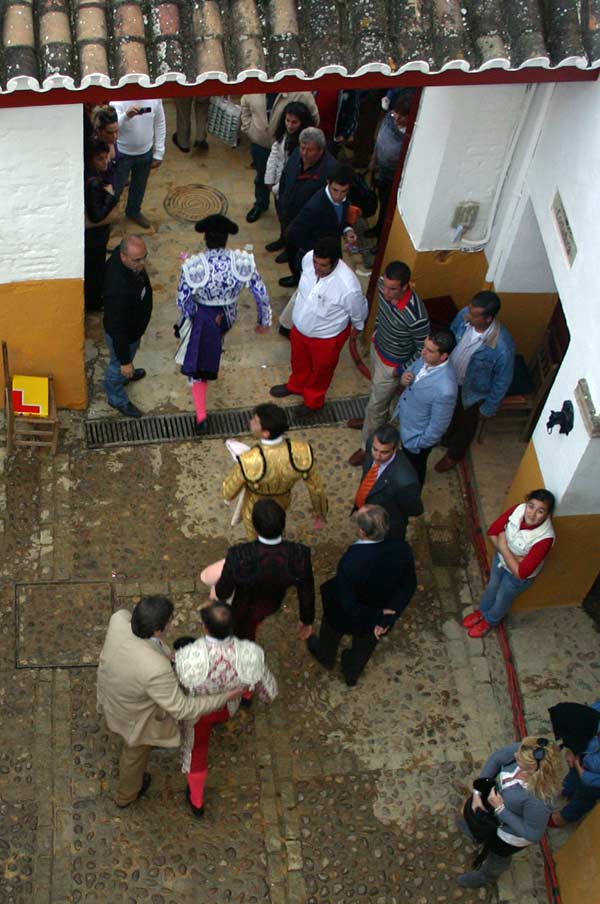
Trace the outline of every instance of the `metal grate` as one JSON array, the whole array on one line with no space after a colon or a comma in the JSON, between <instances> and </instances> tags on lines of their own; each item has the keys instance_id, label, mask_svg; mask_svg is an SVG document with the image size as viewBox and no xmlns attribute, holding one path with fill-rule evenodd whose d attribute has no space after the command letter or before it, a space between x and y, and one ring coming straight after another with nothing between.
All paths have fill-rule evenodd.
<instances>
[{"instance_id":1,"label":"metal grate","mask_svg":"<svg viewBox=\"0 0 600 904\"><path fill-rule=\"evenodd\" d=\"M147 416L137 419L114 418L104 419L91 419L86 422L86 437L88 448L95 449L115 446L184 441L198 438L194 432L195 416L190 413ZM286 408L290 429L303 429L341 424L350 418L363 417L369 396L362 396L357 398L333 400L326 403L324 407L310 416L301 418L295 415L296 406ZM200 438L234 437L249 434L249 421L253 412L253 408L215 411L208 414L208 429Z\"/></svg>"}]
</instances>

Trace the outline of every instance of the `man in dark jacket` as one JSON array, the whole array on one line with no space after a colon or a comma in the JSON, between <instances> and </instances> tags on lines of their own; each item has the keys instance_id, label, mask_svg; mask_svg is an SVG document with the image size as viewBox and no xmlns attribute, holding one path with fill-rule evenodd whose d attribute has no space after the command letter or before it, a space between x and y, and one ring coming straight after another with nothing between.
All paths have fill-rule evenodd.
<instances>
[{"instance_id":1,"label":"man in dark jacket","mask_svg":"<svg viewBox=\"0 0 600 904\"><path fill-rule=\"evenodd\" d=\"M417 587L414 559L410 546L403 540L386 537L390 520L384 508L378 505L367 505L360 508L356 516L358 539L345 552L338 565L336 576L322 585L323 617L318 638L310 637L307 643L309 651L327 669L333 669L342 635L352 635L352 648L342 653L341 664L347 686L354 686L380 639L395 623L409 603Z\"/></svg>"},{"instance_id":2,"label":"man in dark jacket","mask_svg":"<svg viewBox=\"0 0 600 904\"><path fill-rule=\"evenodd\" d=\"M296 216L290 225L287 234L287 251L292 273L301 268L301 261L307 251L314 249L316 243L320 238L344 235L344 240L351 244L357 241L356 234L348 221L348 211L350 204L348 197L354 178L353 170L349 165L338 164L329 177L326 186L317 191Z\"/></svg>"},{"instance_id":3,"label":"man in dark jacket","mask_svg":"<svg viewBox=\"0 0 600 904\"><path fill-rule=\"evenodd\" d=\"M299 139L299 147L292 152L284 168L279 185L279 211L284 237L291 223L304 206L319 189L323 188L336 165L335 157L327 151L325 134L319 129L314 127L308 127L301 132ZM285 287L293 287L298 284L300 272L298 268L291 276L280 279L279 284Z\"/></svg>"},{"instance_id":4,"label":"man in dark jacket","mask_svg":"<svg viewBox=\"0 0 600 904\"><path fill-rule=\"evenodd\" d=\"M311 635L315 606L314 578L312 568L310 547L283 539L286 517L284 509L274 500L266 498L256 501L252 513L252 521L258 536L258 540L235 545L228 550L221 574L214 588L213 595L222 602L231 599L233 618L233 632L237 637L254 641L258 627L265 618L279 610L289 587L295 587L298 596L299 608L298 637L304 641ZM211 583L208 574L213 565L202 574L204 582Z\"/></svg>"},{"instance_id":5,"label":"man in dark jacket","mask_svg":"<svg viewBox=\"0 0 600 904\"><path fill-rule=\"evenodd\" d=\"M363 476L356 495L354 511L367 504L376 504L381 506L387 511L390 521L389 535L393 538L404 539L409 517L419 516L424 512L421 497L421 489L416 471L399 446L399 432L393 425L389 424L377 428L367 444L366 455L363 467Z\"/></svg>"},{"instance_id":6,"label":"man in dark jacket","mask_svg":"<svg viewBox=\"0 0 600 904\"><path fill-rule=\"evenodd\" d=\"M125 388L128 383L142 379L147 374L143 368L134 368L133 361L151 317L152 309L152 287L145 268L147 250L143 238L131 234L122 240L118 249L114 251L107 265L104 289L104 323L105 337L111 358L105 372L105 384L109 405L128 417L140 418L143 414L128 398Z\"/></svg>"}]
</instances>

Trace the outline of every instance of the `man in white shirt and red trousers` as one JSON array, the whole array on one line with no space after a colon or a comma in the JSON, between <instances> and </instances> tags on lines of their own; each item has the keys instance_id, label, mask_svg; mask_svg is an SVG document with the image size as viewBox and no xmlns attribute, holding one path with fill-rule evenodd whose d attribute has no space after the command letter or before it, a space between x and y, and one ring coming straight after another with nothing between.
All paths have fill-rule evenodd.
<instances>
[{"instance_id":1,"label":"man in white shirt and red trousers","mask_svg":"<svg viewBox=\"0 0 600 904\"><path fill-rule=\"evenodd\" d=\"M273 386L270 391L271 397L280 398L295 394L302 396L304 403L295 409L295 413L302 418L322 408L342 349L352 329L358 332L363 330L368 311L368 306L360 283L353 271L340 257L339 237L324 237L302 258L302 273L293 312L293 326L291 334L291 374L287 383Z\"/></svg>"}]
</instances>

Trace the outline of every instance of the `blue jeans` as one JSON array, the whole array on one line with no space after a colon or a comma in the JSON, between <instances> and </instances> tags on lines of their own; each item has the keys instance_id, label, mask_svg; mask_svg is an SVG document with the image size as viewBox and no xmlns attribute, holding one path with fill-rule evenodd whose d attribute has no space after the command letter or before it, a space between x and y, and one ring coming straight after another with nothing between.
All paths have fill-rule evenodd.
<instances>
[{"instance_id":1,"label":"blue jeans","mask_svg":"<svg viewBox=\"0 0 600 904\"><path fill-rule=\"evenodd\" d=\"M129 176L131 178L126 211L127 216L133 217L138 215L141 211L144 196L153 158L153 150L151 149L143 155L128 155L121 152L116 163L115 192L117 198L121 195Z\"/></svg>"},{"instance_id":2,"label":"blue jeans","mask_svg":"<svg viewBox=\"0 0 600 904\"><path fill-rule=\"evenodd\" d=\"M479 603L479 608L490 625L496 626L501 622L510 609L513 600L533 583L534 577L523 580L517 578L503 567L499 567L499 556L497 552L492 562L489 583Z\"/></svg>"},{"instance_id":3,"label":"blue jeans","mask_svg":"<svg viewBox=\"0 0 600 904\"><path fill-rule=\"evenodd\" d=\"M563 818L569 822L575 822L579 820L594 807L595 803L600 799L600 788L594 788L583 784L576 769L572 766L563 783L563 792L569 799L569 803L560 811Z\"/></svg>"},{"instance_id":4,"label":"blue jeans","mask_svg":"<svg viewBox=\"0 0 600 904\"><path fill-rule=\"evenodd\" d=\"M264 181L265 172L270 150L263 147L253 142L250 147L252 160L255 168L255 177L254 181L255 191L255 205L259 210L264 211L268 210L270 199L270 190L266 188Z\"/></svg>"},{"instance_id":5,"label":"blue jeans","mask_svg":"<svg viewBox=\"0 0 600 904\"><path fill-rule=\"evenodd\" d=\"M121 364L115 353L113 341L109 334L105 333L105 339L110 355L109 363L106 369L104 383L108 400L111 405L122 407L129 403L129 398L125 391L125 387L129 381L121 372ZM129 349L131 363L133 361L140 344L140 340L137 340L129 345Z\"/></svg>"}]
</instances>

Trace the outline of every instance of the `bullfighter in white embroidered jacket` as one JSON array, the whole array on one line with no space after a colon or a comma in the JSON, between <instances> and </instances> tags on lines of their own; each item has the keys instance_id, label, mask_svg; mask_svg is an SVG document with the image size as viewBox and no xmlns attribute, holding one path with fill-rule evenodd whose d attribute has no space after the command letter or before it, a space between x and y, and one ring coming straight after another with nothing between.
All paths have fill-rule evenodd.
<instances>
[{"instance_id":1,"label":"bullfighter in white embroidered jacket","mask_svg":"<svg viewBox=\"0 0 600 904\"><path fill-rule=\"evenodd\" d=\"M180 684L193 696L222 692L244 685L255 691L261 701L269 703L278 695L277 681L266 665L263 649L253 642L239 639L232 635L232 613L228 604L216 603L200 610L206 636L194 641L187 638L176 641L175 667ZM182 723L182 771L189 776L185 795L195 816L202 816L204 808L204 789L208 774L208 749L213 726L227 721L238 710L240 699L236 698L206 718L201 718L195 723L188 721Z\"/></svg>"}]
</instances>

